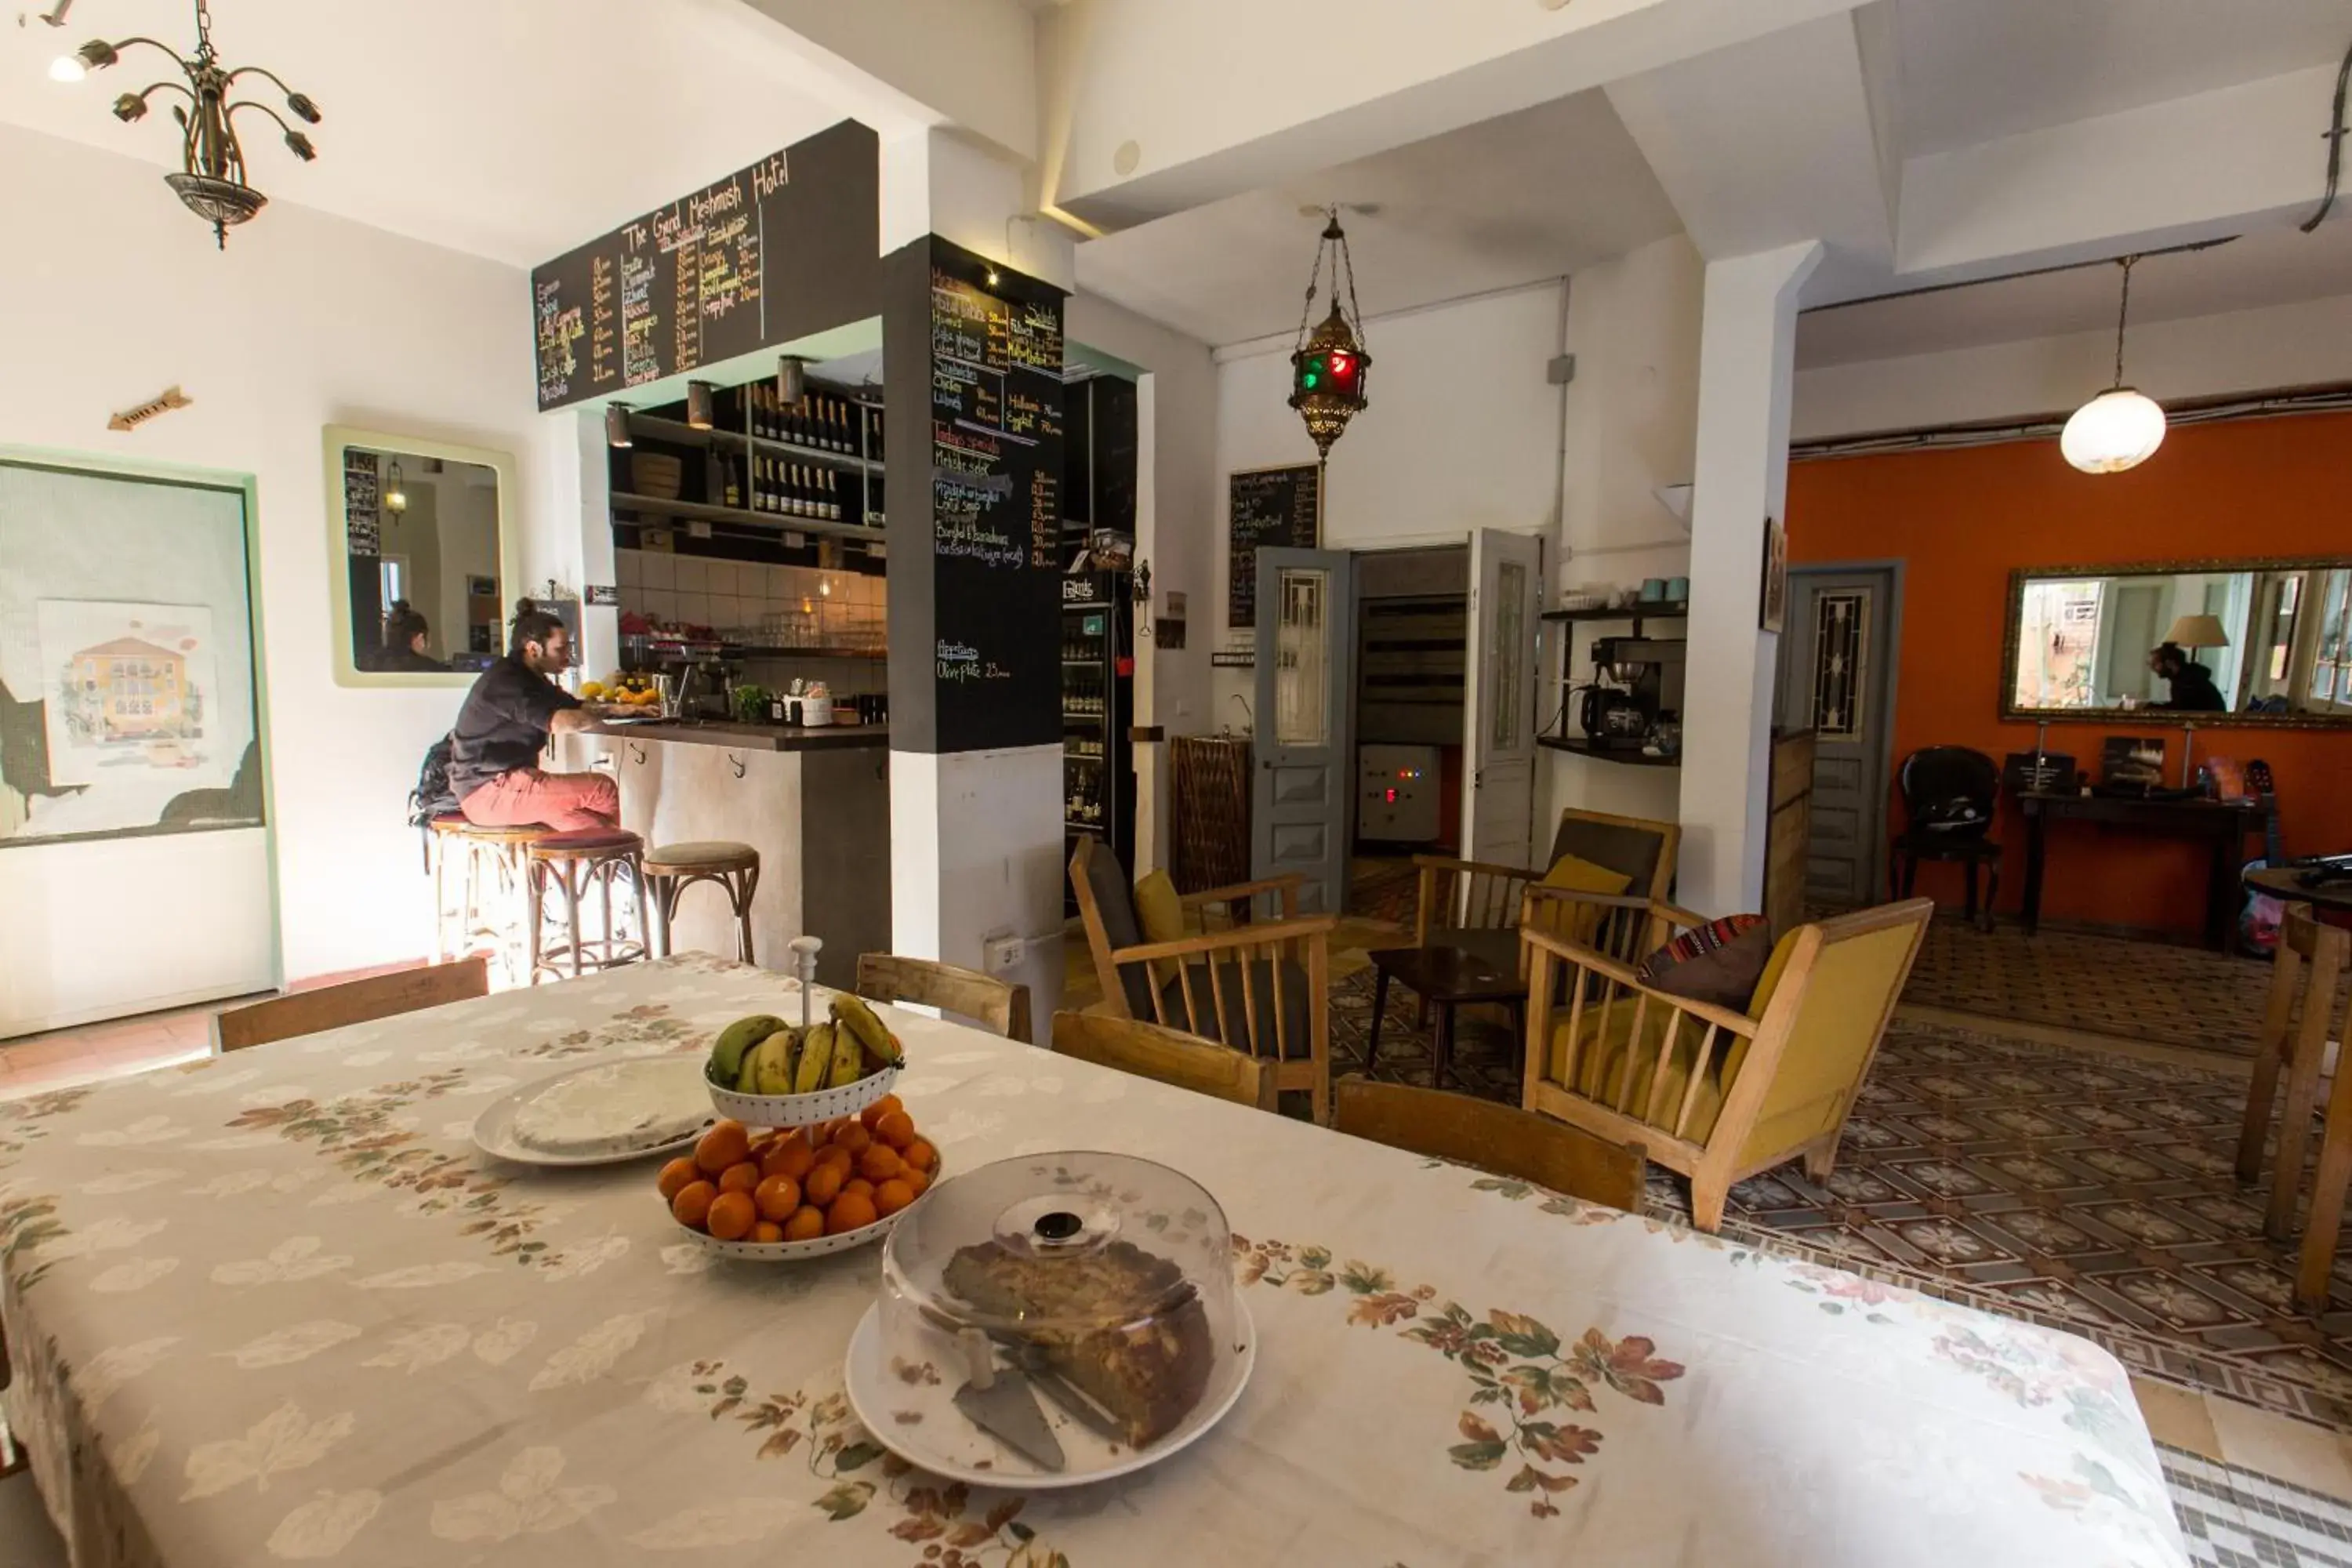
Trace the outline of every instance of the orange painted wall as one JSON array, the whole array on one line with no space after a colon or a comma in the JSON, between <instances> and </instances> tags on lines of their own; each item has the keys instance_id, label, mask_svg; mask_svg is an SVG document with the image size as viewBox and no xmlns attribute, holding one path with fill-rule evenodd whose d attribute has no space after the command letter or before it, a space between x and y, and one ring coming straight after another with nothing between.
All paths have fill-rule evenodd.
<instances>
[{"instance_id":1,"label":"orange painted wall","mask_svg":"<svg viewBox=\"0 0 2352 1568\"><path fill-rule=\"evenodd\" d=\"M2125 474L2092 478L2068 468L2053 441L1794 462L1790 470L1787 523L1792 563L1906 561L1895 719L1895 760L1930 743L1967 744L1996 757L2032 748L2035 727L1999 719L2008 574L2015 566L2352 553L2352 415L2327 414L2178 428L2147 463ZM2206 858L2200 847L2070 823L2052 828L2043 900L2044 917L2186 931L2200 927ZM2268 758L2276 774L2286 852L2352 851L2352 731L2212 729L2200 724L2196 753ZM2053 724L2050 743L2095 776L2101 740L2111 733L2167 733L2164 716L2137 725ZM2021 907L2024 825L2013 805L2003 808L2003 910ZM1958 867L1923 866L1918 890L1957 903L1963 885ZM2178 767L2181 735L2169 730L2168 766ZM1903 821L1899 800L1889 798L1889 831Z\"/></svg>"}]
</instances>

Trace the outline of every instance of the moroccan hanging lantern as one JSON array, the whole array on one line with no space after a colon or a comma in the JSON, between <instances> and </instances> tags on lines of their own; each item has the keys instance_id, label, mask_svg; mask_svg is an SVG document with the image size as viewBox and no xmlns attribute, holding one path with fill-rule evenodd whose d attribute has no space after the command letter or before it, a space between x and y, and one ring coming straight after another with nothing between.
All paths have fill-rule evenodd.
<instances>
[{"instance_id":1,"label":"moroccan hanging lantern","mask_svg":"<svg viewBox=\"0 0 2352 1568\"><path fill-rule=\"evenodd\" d=\"M1322 460L1345 430L1351 418L1367 406L1366 384L1370 358L1362 346L1362 318L1356 301L1351 259L1335 205L1320 238L1293 354L1293 390L1287 404L1299 412ZM1328 259L1331 310L1309 333L1308 325ZM1344 307L1339 294L1343 272L1347 289Z\"/></svg>"}]
</instances>

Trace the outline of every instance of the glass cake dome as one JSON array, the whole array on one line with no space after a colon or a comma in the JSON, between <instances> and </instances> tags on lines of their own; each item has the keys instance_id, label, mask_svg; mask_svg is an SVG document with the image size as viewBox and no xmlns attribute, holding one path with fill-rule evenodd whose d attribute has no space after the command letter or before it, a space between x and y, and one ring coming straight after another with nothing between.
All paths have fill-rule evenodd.
<instances>
[{"instance_id":1,"label":"glass cake dome","mask_svg":"<svg viewBox=\"0 0 2352 1568\"><path fill-rule=\"evenodd\" d=\"M1234 1296L1229 1228L1219 1203L1187 1175L1151 1161L1103 1152L1064 1152L1012 1157L944 1180L887 1237L878 1310L879 1356L899 1381L938 1388L962 1415L947 1422L983 1449L993 1440L1049 1471L1083 1468L1108 1456L1141 1456L1173 1436L1182 1441L1216 1418L1245 1376L1254 1343ZM933 1422L917 1428L926 1446L949 1436ZM1053 1439L1039 1443L1029 1408L1041 1414Z\"/></svg>"}]
</instances>

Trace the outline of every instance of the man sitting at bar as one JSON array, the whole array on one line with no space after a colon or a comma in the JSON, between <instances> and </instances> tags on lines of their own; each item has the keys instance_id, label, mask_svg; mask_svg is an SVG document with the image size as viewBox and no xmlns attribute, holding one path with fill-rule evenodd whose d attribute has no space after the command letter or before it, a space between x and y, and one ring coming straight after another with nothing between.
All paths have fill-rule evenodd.
<instances>
[{"instance_id":1,"label":"man sitting at bar","mask_svg":"<svg viewBox=\"0 0 2352 1568\"><path fill-rule=\"evenodd\" d=\"M562 832L616 826L619 805L616 783L601 773L550 773L537 765L551 733L581 730L592 722L579 701L551 679L572 661L569 632L562 619L524 599L513 620L509 654L488 667L473 684L451 732L450 787L466 819L479 826L545 826Z\"/></svg>"}]
</instances>

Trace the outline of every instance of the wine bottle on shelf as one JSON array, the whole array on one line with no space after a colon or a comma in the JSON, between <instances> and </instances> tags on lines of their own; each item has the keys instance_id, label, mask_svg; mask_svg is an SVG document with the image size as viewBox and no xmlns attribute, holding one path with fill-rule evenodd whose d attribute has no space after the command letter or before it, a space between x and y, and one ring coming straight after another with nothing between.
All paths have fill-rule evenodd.
<instances>
[{"instance_id":1,"label":"wine bottle on shelf","mask_svg":"<svg viewBox=\"0 0 2352 1568\"><path fill-rule=\"evenodd\" d=\"M761 386L754 384L746 387L744 393L748 414L747 433L755 437L763 436L765 428L765 407Z\"/></svg>"},{"instance_id":2,"label":"wine bottle on shelf","mask_svg":"<svg viewBox=\"0 0 2352 1568\"><path fill-rule=\"evenodd\" d=\"M731 458L721 458L719 463L722 478L722 505L731 509L740 509L743 503L735 464Z\"/></svg>"},{"instance_id":3,"label":"wine bottle on shelf","mask_svg":"<svg viewBox=\"0 0 2352 1568\"><path fill-rule=\"evenodd\" d=\"M774 483L772 459L761 455L755 458L757 472L754 495L754 509L763 513L772 512L775 509Z\"/></svg>"},{"instance_id":4,"label":"wine bottle on shelf","mask_svg":"<svg viewBox=\"0 0 2352 1568\"><path fill-rule=\"evenodd\" d=\"M829 450L845 450L840 433L839 404L837 399L828 397L823 400L824 435L823 446Z\"/></svg>"},{"instance_id":5,"label":"wine bottle on shelf","mask_svg":"<svg viewBox=\"0 0 2352 1568\"><path fill-rule=\"evenodd\" d=\"M828 520L837 521L841 520L842 510L838 496L837 477L833 470L828 469L824 473L823 483L825 514Z\"/></svg>"},{"instance_id":6,"label":"wine bottle on shelf","mask_svg":"<svg viewBox=\"0 0 2352 1568\"><path fill-rule=\"evenodd\" d=\"M777 427L778 395L772 385L762 385L760 389L758 407L758 434L764 438L774 438Z\"/></svg>"},{"instance_id":7,"label":"wine bottle on shelf","mask_svg":"<svg viewBox=\"0 0 2352 1568\"><path fill-rule=\"evenodd\" d=\"M817 515L811 494L807 468L802 465L793 465L792 479L795 515L812 519Z\"/></svg>"}]
</instances>

